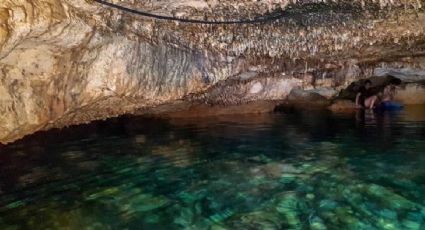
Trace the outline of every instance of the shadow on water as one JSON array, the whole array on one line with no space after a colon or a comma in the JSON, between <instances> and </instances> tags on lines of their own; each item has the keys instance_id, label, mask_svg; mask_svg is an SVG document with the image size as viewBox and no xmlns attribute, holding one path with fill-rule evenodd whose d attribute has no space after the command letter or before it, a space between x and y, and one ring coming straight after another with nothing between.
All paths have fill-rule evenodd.
<instances>
[{"instance_id":1,"label":"shadow on water","mask_svg":"<svg viewBox=\"0 0 425 230\"><path fill-rule=\"evenodd\" d=\"M423 107L412 107L395 113L372 113L367 111L345 114L333 114L327 111L295 111L271 114L226 116L191 119L163 119L132 117L124 117L70 128L39 133L7 146L0 147L0 229L124 229L362 229L425 229L425 112Z\"/></svg>"}]
</instances>

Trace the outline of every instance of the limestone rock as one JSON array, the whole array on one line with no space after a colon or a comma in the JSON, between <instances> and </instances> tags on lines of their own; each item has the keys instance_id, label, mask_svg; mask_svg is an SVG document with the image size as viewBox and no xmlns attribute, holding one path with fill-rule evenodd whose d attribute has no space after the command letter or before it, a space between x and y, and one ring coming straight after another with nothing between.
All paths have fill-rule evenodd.
<instances>
[{"instance_id":1,"label":"limestone rock","mask_svg":"<svg viewBox=\"0 0 425 230\"><path fill-rule=\"evenodd\" d=\"M409 84L406 84L401 86L396 89L395 99L394 100L399 102L403 104L413 104L424 105L425 103L425 85L421 84L413 83Z\"/></svg>"},{"instance_id":2,"label":"limestone rock","mask_svg":"<svg viewBox=\"0 0 425 230\"><path fill-rule=\"evenodd\" d=\"M123 6L161 15L207 20L228 20L251 19L257 16L266 16L283 10L286 17L267 23L243 25L211 25L189 24L155 20L108 8L93 1L79 0L2 0L0 7L0 143L6 143L37 131L83 123L126 114L150 112L163 105L183 102L187 104L237 105L266 100L285 100L293 88L300 87L305 90L318 89L331 89L339 91L354 81L372 75L375 69L384 66L388 69L414 69L416 75L425 69L424 60L425 22L424 1L410 0L374 1L370 0L342 1L293 1L285 0L251 1L136 1L126 0L114 2Z\"/></svg>"},{"instance_id":3,"label":"limestone rock","mask_svg":"<svg viewBox=\"0 0 425 230\"><path fill-rule=\"evenodd\" d=\"M287 100L292 104L298 106L304 106L302 107L309 106L307 107L316 106L326 106L330 103L329 102L325 97L313 91L306 91L298 89L292 89L290 94L288 96Z\"/></svg>"},{"instance_id":4,"label":"limestone rock","mask_svg":"<svg viewBox=\"0 0 425 230\"><path fill-rule=\"evenodd\" d=\"M354 102L350 100L336 100L330 107L329 105L329 109L333 111L354 111L356 108L356 106Z\"/></svg>"}]
</instances>

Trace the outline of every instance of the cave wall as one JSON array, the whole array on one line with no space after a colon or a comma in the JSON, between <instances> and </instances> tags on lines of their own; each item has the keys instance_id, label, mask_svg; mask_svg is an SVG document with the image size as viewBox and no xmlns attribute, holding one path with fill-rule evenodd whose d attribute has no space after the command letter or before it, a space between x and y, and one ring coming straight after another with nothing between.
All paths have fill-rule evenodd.
<instances>
[{"instance_id":1,"label":"cave wall","mask_svg":"<svg viewBox=\"0 0 425 230\"><path fill-rule=\"evenodd\" d=\"M92 1L78 0L3 0L0 4L0 143L6 143L36 131L88 122L124 114L151 112L165 104L217 104L230 106L263 100L285 100L294 88L319 91L331 97L352 82L375 74L378 68L396 71L403 69L415 73L419 79L415 83L423 80L425 45L425 14L422 0L406 1L267 1L150 1L146 2L128 1L118 1L123 5L165 15L173 15L178 17L224 19L238 17L247 18L255 14L267 14L278 9L286 11L285 17L277 21L263 24L243 25L204 25L179 23L149 19L104 7ZM175 110L171 105L165 112Z\"/></svg>"}]
</instances>

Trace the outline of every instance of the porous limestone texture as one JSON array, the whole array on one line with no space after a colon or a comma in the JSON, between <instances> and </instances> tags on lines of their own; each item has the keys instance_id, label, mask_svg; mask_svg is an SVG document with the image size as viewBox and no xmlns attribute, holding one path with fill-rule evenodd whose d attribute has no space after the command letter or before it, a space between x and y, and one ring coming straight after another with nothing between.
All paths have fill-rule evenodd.
<instances>
[{"instance_id":1,"label":"porous limestone texture","mask_svg":"<svg viewBox=\"0 0 425 230\"><path fill-rule=\"evenodd\" d=\"M277 21L259 24L227 25L213 25L191 24L156 20L109 8L90 0L1 0L0 5L0 143L7 143L37 131L66 126L126 114L151 112L165 104L171 105L180 103L230 106L269 100L285 100L293 89L323 92L328 99L352 82L376 74L385 74L382 68L404 75L411 73L423 74L412 83L423 82L425 66L425 23L424 0L358 0L352 1L296 0L232 1L228 0L142 1L132 0L112 1L120 5L156 14L202 20L232 20L247 19L283 11L285 16ZM405 92L423 92L423 86ZM172 112L175 107L170 106L164 112Z\"/></svg>"}]
</instances>

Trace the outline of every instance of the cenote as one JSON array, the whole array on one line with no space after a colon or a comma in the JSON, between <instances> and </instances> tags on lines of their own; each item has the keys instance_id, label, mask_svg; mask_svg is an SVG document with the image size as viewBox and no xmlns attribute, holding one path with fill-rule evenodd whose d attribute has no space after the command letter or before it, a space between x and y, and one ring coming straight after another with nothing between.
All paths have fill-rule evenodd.
<instances>
[{"instance_id":1,"label":"cenote","mask_svg":"<svg viewBox=\"0 0 425 230\"><path fill-rule=\"evenodd\" d=\"M425 230L425 0L169 0L0 0L0 230L347 230Z\"/></svg>"},{"instance_id":2,"label":"cenote","mask_svg":"<svg viewBox=\"0 0 425 230\"><path fill-rule=\"evenodd\" d=\"M379 113L335 114L325 111L295 111L256 115L237 115L191 119L163 119L126 117L37 134L0 148L0 229L254 229L425 229L425 111L422 107L409 107L397 113Z\"/></svg>"}]
</instances>

